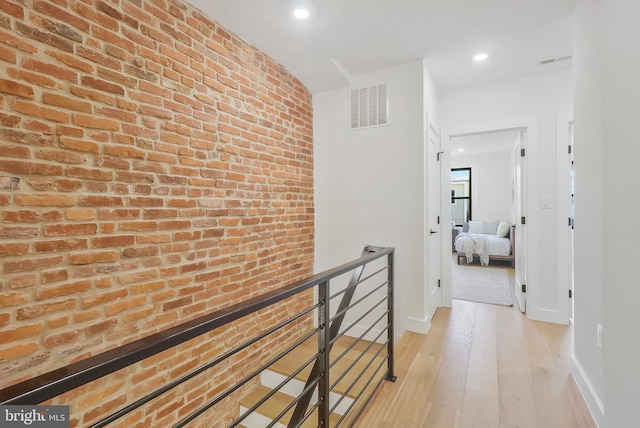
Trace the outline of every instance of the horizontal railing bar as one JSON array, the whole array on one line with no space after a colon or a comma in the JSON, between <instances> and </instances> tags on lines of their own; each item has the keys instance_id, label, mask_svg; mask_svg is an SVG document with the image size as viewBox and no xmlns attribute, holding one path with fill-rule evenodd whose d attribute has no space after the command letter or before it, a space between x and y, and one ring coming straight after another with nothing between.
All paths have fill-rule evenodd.
<instances>
[{"instance_id":1,"label":"horizontal railing bar","mask_svg":"<svg viewBox=\"0 0 640 428\"><path fill-rule=\"evenodd\" d=\"M354 288L375 276L384 271L388 270L389 266L390 265L387 265L375 272L374 272L366 277L361 279L357 282L353 284L348 286L341 290L335 293L334 295L330 296L329 300L331 300L340 295L345 293L348 289Z\"/></svg>"},{"instance_id":2,"label":"horizontal railing bar","mask_svg":"<svg viewBox=\"0 0 640 428\"><path fill-rule=\"evenodd\" d=\"M310 332L284 351L279 354L264 365L260 367L249 375L245 377L223 392L214 399L194 412L176 425L173 427L181 427L193 420L201 414L221 401L239 389L251 380L256 377L276 362L281 359L298 346L318 332L322 328L318 328Z\"/></svg>"},{"instance_id":3,"label":"horizontal railing bar","mask_svg":"<svg viewBox=\"0 0 640 428\"><path fill-rule=\"evenodd\" d=\"M301 419L295 428L299 428L313 413L314 411L320 407L321 402L318 400L316 403L311 406L307 412Z\"/></svg>"},{"instance_id":4,"label":"horizontal railing bar","mask_svg":"<svg viewBox=\"0 0 640 428\"><path fill-rule=\"evenodd\" d=\"M362 278L357 282L355 284L349 285L343 289L335 293L334 295L330 296L329 300L331 300L340 295L340 294L344 294L348 289L356 287L361 284L382 272L387 270L389 267L389 265L386 265L386 266L364 278Z\"/></svg>"},{"instance_id":5,"label":"horizontal railing bar","mask_svg":"<svg viewBox=\"0 0 640 428\"><path fill-rule=\"evenodd\" d=\"M367 348L358 355L354 360L342 373L334 382L330 387L330 390L333 390L337 385L366 354L372 346L378 339L387 329L383 329L376 337L373 342L372 340ZM363 371L367 370L371 364L372 360L366 366ZM377 355L380 350L375 354ZM384 347L384 345L381 346Z\"/></svg>"},{"instance_id":6,"label":"horizontal railing bar","mask_svg":"<svg viewBox=\"0 0 640 428\"><path fill-rule=\"evenodd\" d=\"M331 409L332 413L342 401L353 388L364 374L367 368L371 366L371 364L379 355L381 351L384 347L389 341L387 340L383 345L372 357L367 365L354 380L346 389L344 393L337 399L334 405ZM388 357L388 354L385 354L385 356L382 360L378 368L374 371L374 375L384 363ZM355 399L352 404L353 404L357 401ZM368 386L368 382L364 387ZM361 392L365 389L363 388ZM346 413L344 414L348 413L348 409Z\"/></svg>"},{"instance_id":7,"label":"horizontal railing bar","mask_svg":"<svg viewBox=\"0 0 640 428\"><path fill-rule=\"evenodd\" d=\"M331 342L331 345L335 344L339 339L346 335L346 333L354 327L363 319L376 309L380 305L388 300L389 295L382 299L356 320L335 337ZM390 310L386 310L383 314L388 314ZM367 331L373 327L374 323Z\"/></svg>"},{"instance_id":8,"label":"horizontal railing bar","mask_svg":"<svg viewBox=\"0 0 640 428\"><path fill-rule=\"evenodd\" d=\"M91 428L100 428L104 427L134 410L156 398L197 375L213 367L228 358L254 344L287 325L298 320L319 307L319 304L313 306L280 324L264 332L258 336L242 345L223 354L206 364L191 372L175 380L142 398L116 412L99 422L91 426ZM310 337L318 330L315 330Z\"/></svg>"},{"instance_id":9,"label":"horizontal railing bar","mask_svg":"<svg viewBox=\"0 0 640 428\"><path fill-rule=\"evenodd\" d=\"M97 379L129 366L199 336L307 290L319 284L393 252L394 248L386 247L342 265L305 279L217 311L99 354L0 390L0 404L38 404Z\"/></svg>"},{"instance_id":10,"label":"horizontal railing bar","mask_svg":"<svg viewBox=\"0 0 640 428\"><path fill-rule=\"evenodd\" d=\"M295 405L301 400L303 396L307 394L309 391L314 389L320 381L320 377L318 376L305 388L303 390L297 397L278 414L266 428L272 427L279 422L286 413ZM303 418L303 422L308 416L308 415Z\"/></svg>"},{"instance_id":11,"label":"horizontal railing bar","mask_svg":"<svg viewBox=\"0 0 640 428\"><path fill-rule=\"evenodd\" d=\"M354 405L355 405L367 389L371 382L378 374L383 365L388 359L388 354L382 360L372 375L361 390L359 394L355 398L346 410L340 419L339 419L334 428L340 427L339 426L349 414ZM369 401L372 397L373 393L365 402L361 408L360 413L364 407ZM384 378L383 378L378 382L380 383ZM357 418L358 414L353 419Z\"/></svg>"},{"instance_id":12,"label":"horizontal railing bar","mask_svg":"<svg viewBox=\"0 0 640 428\"><path fill-rule=\"evenodd\" d=\"M293 379L301 372L312 363L317 359L318 354L316 354L300 366L290 375L279 384L275 387L271 389L269 393L265 394L262 398L244 413L229 426L229 428L232 428L238 425L246 418L280 390L283 386Z\"/></svg>"},{"instance_id":13,"label":"horizontal railing bar","mask_svg":"<svg viewBox=\"0 0 640 428\"><path fill-rule=\"evenodd\" d=\"M342 310L337 312L334 315L330 320L331 322L338 317L345 314L348 310L356 306L364 300L383 287L388 284L388 281L385 281L385 282L375 288L365 295L348 306Z\"/></svg>"},{"instance_id":14,"label":"horizontal railing bar","mask_svg":"<svg viewBox=\"0 0 640 428\"><path fill-rule=\"evenodd\" d=\"M369 326L365 332L354 341L337 357L330 363L330 369L338 362L352 349L361 341L362 341L365 335L369 333L375 325L385 317L390 311L385 311L376 321ZM374 341L370 341L370 343L364 351L362 351L363 353L367 351L380 336L380 335L386 331L386 328L381 330L381 332L375 337Z\"/></svg>"}]
</instances>

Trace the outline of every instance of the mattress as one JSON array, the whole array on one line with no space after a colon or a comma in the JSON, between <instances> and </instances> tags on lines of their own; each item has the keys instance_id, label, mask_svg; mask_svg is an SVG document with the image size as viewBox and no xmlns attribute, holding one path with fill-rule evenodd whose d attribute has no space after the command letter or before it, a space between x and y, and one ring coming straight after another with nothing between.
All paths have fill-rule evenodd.
<instances>
[{"instance_id":1,"label":"mattress","mask_svg":"<svg viewBox=\"0 0 640 428\"><path fill-rule=\"evenodd\" d=\"M490 256L507 256L511 255L511 242L509 238L501 238L494 235L481 235L485 238L487 251ZM460 252L464 252L462 246L461 237L470 236L471 234L463 232L456 237L455 246L456 251Z\"/></svg>"}]
</instances>

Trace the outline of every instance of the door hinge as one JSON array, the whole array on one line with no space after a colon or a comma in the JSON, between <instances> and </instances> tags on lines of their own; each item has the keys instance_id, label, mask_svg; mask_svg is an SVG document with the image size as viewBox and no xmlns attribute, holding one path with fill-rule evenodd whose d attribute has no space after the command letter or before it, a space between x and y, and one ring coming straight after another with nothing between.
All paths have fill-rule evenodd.
<instances>
[{"instance_id":1,"label":"door hinge","mask_svg":"<svg viewBox=\"0 0 640 428\"><path fill-rule=\"evenodd\" d=\"M572 152L572 147L570 144L568 147L568 153L571 154Z\"/></svg>"},{"instance_id":2,"label":"door hinge","mask_svg":"<svg viewBox=\"0 0 640 428\"><path fill-rule=\"evenodd\" d=\"M520 152L521 157L525 157L525 150L523 147Z\"/></svg>"},{"instance_id":3,"label":"door hinge","mask_svg":"<svg viewBox=\"0 0 640 428\"><path fill-rule=\"evenodd\" d=\"M569 298L572 298L572 294L573 294L571 289L569 289Z\"/></svg>"},{"instance_id":4,"label":"door hinge","mask_svg":"<svg viewBox=\"0 0 640 428\"><path fill-rule=\"evenodd\" d=\"M522 293L526 293L526 284L522 284L521 287Z\"/></svg>"},{"instance_id":5,"label":"door hinge","mask_svg":"<svg viewBox=\"0 0 640 428\"><path fill-rule=\"evenodd\" d=\"M522 216L524 217L521 217L521 224L524 225L526 224L526 217Z\"/></svg>"},{"instance_id":6,"label":"door hinge","mask_svg":"<svg viewBox=\"0 0 640 428\"><path fill-rule=\"evenodd\" d=\"M568 219L568 226L571 227L573 222L572 223L572 219L570 216Z\"/></svg>"},{"instance_id":7,"label":"door hinge","mask_svg":"<svg viewBox=\"0 0 640 428\"><path fill-rule=\"evenodd\" d=\"M440 224L440 216L437 216L437 224Z\"/></svg>"},{"instance_id":8,"label":"door hinge","mask_svg":"<svg viewBox=\"0 0 640 428\"><path fill-rule=\"evenodd\" d=\"M438 288L442 287L441 286L441 281L442 280L438 279L437 284Z\"/></svg>"},{"instance_id":9,"label":"door hinge","mask_svg":"<svg viewBox=\"0 0 640 428\"><path fill-rule=\"evenodd\" d=\"M441 155L444 154L444 151L439 151L441 152L437 152L437 161L440 161L441 159Z\"/></svg>"}]
</instances>

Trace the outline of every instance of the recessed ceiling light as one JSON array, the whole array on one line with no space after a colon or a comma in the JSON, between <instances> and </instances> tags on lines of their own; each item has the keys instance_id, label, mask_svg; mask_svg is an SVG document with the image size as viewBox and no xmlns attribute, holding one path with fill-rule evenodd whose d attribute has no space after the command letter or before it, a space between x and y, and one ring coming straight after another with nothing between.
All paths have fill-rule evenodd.
<instances>
[{"instance_id":1,"label":"recessed ceiling light","mask_svg":"<svg viewBox=\"0 0 640 428\"><path fill-rule=\"evenodd\" d=\"M308 10L300 8L301 9L296 9L294 12L294 16L299 19L304 20L302 19L307 19L309 16L310 15Z\"/></svg>"},{"instance_id":2,"label":"recessed ceiling light","mask_svg":"<svg viewBox=\"0 0 640 428\"><path fill-rule=\"evenodd\" d=\"M465 150L462 148L458 148L458 150L456 151L461 152Z\"/></svg>"},{"instance_id":3,"label":"recessed ceiling light","mask_svg":"<svg viewBox=\"0 0 640 428\"><path fill-rule=\"evenodd\" d=\"M478 53L472 58L477 62L486 60L488 57L489 56L485 53Z\"/></svg>"}]
</instances>

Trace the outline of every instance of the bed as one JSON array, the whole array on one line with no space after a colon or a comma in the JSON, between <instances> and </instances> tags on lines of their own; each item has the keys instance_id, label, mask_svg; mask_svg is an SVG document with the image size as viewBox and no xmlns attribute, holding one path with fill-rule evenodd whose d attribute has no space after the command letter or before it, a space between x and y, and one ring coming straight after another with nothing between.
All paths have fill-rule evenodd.
<instances>
[{"instance_id":1,"label":"bed","mask_svg":"<svg viewBox=\"0 0 640 428\"><path fill-rule=\"evenodd\" d=\"M463 226L463 231L456 236L454 244L454 248L457 253L457 261L459 265L463 259L470 263L475 259L479 259L482 266L488 265L492 261L508 261L514 267L515 256L515 248L514 244L515 234L515 227L506 222L501 221L485 222L478 222L470 221Z\"/></svg>"}]
</instances>

